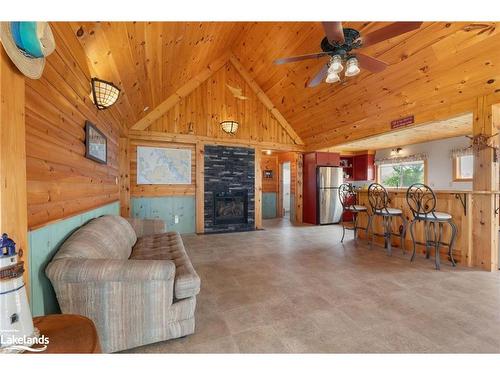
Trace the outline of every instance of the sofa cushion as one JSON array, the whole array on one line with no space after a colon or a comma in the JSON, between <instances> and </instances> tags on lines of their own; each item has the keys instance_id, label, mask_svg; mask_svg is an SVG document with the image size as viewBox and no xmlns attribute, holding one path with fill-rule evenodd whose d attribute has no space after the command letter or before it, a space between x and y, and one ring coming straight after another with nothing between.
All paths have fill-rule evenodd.
<instances>
[{"instance_id":1,"label":"sofa cushion","mask_svg":"<svg viewBox=\"0 0 500 375\"><path fill-rule=\"evenodd\" d=\"M54 259L71 258L100 259L128 259L133 246L137 240L136 235L131 225L123 218L119 216L110 215L97 218L92 220L72 234L61 246Z\"/></svg>"},{"instance_id":2,"label":"sofa cushion","mask_svg":"<svg viewBox=\"0 0 500 375\"><path fill-rule=\"evenodd\" d=\"M200 280L189 259L186 252L180 235L176 232L167 232L167 233L145 236L138 239L132 251L130 259L160 259L173 261L176 267L174 283L174 298L179 299L194 296L200 292Z\"/></svg>"}]
</instances>

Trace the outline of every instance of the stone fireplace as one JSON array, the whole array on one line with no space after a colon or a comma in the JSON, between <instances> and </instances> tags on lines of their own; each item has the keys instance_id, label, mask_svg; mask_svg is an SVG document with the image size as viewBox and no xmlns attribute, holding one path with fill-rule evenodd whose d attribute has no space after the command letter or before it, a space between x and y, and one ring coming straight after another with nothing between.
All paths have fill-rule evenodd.
<instances>
[{"instance_id":1,"label":"stone fireplace","mask_svg":"<svg viewBox=\"0 0 500 375\"><path fill-rule=\"evenodd\" d=\"M205 145L205 165L204 170L205 174L204 215L204 225L205 233L212 233L255 230L255 149L240 147L211 146Z\"/></svg>"},{"instance_id":2,"label":"stone fireplace","mask_svg":"<svg viewBox=\"0 0 500 375\"><path fill-rule=\"evenodd\" d=\"M245 189L240 191L228 192L217 192L213 194L214 198L214 225L225 224L235 224L246 223L248 219L248 193Z\"/></svg>"}]
</instances>

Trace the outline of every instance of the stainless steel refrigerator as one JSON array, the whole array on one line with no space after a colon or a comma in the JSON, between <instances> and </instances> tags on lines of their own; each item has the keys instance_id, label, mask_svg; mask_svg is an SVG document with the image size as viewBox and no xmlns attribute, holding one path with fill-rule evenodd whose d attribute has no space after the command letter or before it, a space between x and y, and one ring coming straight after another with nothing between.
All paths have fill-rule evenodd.
<instances>
[{"instance_id":1,"label":"stainless steel refrigerator","mask_svg":"<svg viewBox=\"0 0 500 375\"><path fill-rule=\"evenodd\" d=\"M343 209L339 198L338 191L339 186L343 183L343 170L339 167L317 167L318 205L318 220L319 224L328 224L337 223L340 221Z\"/></svg>"}]
</instances>

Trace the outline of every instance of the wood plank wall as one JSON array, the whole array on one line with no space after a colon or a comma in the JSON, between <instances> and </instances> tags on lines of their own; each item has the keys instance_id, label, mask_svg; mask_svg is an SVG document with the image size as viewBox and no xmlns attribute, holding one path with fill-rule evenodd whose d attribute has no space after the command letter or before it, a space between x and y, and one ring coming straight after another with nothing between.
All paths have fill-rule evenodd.
<instances>
[{"instance_id":1,"label":"wood plank wall","mask_svg":"<svg viewBox=\"0 0 500 375\"><path fill-rule=\"evenodd\" d=\"M278 192L279 186L279 172L278 155L275 154L271 155L262 155L261 162L261 169L263 174L265 170L271 170L273 173L273 178L271 179L266 178L262 177L262 190L265 194L265 192Z\"/></svg>"},{"instance_id":2,"label":"wood plank wall","mask_svg":"<svg viewBox=\"0 0 500 375\"><path fill-rule=\"evenodd\" d=\"M295 143L267 108L263 104L232 64L228 62L211 77L204 82L189 95L178 103L161 118L151 125L148 130L168 133L189 134L227 140L238 139L250 140L257 142L273 142L294 145ZM224 120L233 120L238 121L240 125L235 135L228 135L221 129L220 122ZM228 85L237 89L241 89L242 95L247 99L239 99L234 96Z\"/></svg>"},{"instance_id":3,"label":"wood plank wall","mask_svg":"<svg viewBox=\"0 0 500 375\"><path fill-rule=\"evenodd\" d=\"M118 172L118 139L121 133L127 135L119 117L113 108L105 111L98 111L90 100L90 81L91 77L83 51L74 34L67 24L60 23L51 24L57 47L55 52L48 57L42 78L38 80L26 79L26 100L25 104L26 120L27 186L28 212L28 225L30 229L94 208L119 199ZM85 158L85 120L90 120L108 137L108 165L103 165Z\"/></svg>"},{"instance_id":4,"label":"wood plank wall","mask_svg":"<svg viewBox=\"0 0 500 375\"><path fill-rule=\"evenodd\" d=\"M29 253L27 231L27 204L25 135L26 137L24 108L25 86L25 78L12 63L4 48L0 44L0 177L0 233L6 233L15 241L20 260L25 262L25 268L29 268ZM29 286L29 272L24 272L23 276L25 283ZM28 295L30 288L26 288Z\"/></svg>"},{"instance_id":5,"label":"wood plank wall","mask_svg":"<svg viewBox=\"0 0 500 375\"><path fill-rule=\"evenodd\" d=\"M131 197L150 197L173 196L194 196L196 191L196 160L195 145L191 144L160 142L147 141L131 139L129 148L130 162L130 175ZM179 149L187 149L191 150L191 184L151 185L137 185L137 146L172 148Z\"/></svg>"}]
</instances>

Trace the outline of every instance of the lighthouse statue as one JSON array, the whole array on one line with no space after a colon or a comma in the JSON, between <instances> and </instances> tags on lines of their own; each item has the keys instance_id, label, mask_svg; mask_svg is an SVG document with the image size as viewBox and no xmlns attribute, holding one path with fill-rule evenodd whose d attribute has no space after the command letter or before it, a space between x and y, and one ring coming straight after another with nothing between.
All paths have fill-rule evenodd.
<instances>
[{"instance_id":1,"label":"lighthouse statue","mask_svg":"<svg viewBox=\"0 0 500 375\"><path fill-rule=\"evenodd\" d=\"M9 238L7 234L3 234L0 240L0 352L8 351L21 345L26 346L31 346L25 343L37 335L33 323L31 314L27 299L26 288L23 280L24 266L24 262L18 260L18 255L16 251L14 241Z\"/></svg>"}]
</instances>

